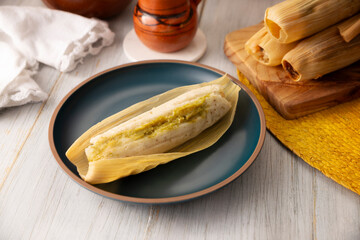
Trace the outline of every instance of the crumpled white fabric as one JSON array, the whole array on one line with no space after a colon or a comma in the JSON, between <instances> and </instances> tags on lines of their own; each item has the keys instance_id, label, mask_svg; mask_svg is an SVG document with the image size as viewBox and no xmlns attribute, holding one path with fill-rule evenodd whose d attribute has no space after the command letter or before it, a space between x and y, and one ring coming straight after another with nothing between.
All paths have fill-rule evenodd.
<instances>
[{"instance_id":1,"label":"crumpled white fabric","mask_svg":"<svg viewBox=\"0 0 360 240\"><path fill-rule=\"evenodd\" d=\"M103 47L111 45L114 40L114 34L109 28L106 22L95 19L90 19L77 15L61 11L37 7L26 7L4 6L0 8L0 108L21 105L29 102L42 101L47 98L47 94L43 92L33 78L37 71L39 62L53 67L63 72L67 72L75 69L78 64L81 63L84 57L90 54L95 55L99 53Z\"/></svg>"}]
</instances>

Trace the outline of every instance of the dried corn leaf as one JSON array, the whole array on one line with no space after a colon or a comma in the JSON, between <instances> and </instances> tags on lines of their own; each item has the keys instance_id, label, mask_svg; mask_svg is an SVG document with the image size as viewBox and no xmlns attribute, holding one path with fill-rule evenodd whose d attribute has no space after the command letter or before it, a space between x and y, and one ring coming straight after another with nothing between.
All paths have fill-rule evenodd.
<instances>
[{"instance_id":1,"label":"dried corn leaf","mask_svg":"<svg viewBox=\"0 0 360 240\"><path fill-rule=\"evenodd\" d=\"M353 39L360 34L360 14L358 14L338 25L338 27L340 34L346 42L350 42Z\"/></svg>"}]
</instances>

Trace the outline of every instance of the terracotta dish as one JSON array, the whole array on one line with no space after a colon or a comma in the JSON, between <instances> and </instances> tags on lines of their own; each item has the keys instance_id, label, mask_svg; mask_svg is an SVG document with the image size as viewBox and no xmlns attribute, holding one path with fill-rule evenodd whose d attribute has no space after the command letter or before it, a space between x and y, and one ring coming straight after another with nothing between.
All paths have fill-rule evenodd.
<instances>
[{"instance_id":1,"label":"terracotta dish","mask_svg":"<svg viewBox=\"0 0 360 240\"><path fill-rule=\"evenodd\" d=\"M50 8L55 9L66 11L85 16L86 17L94 17L104 19L113 17L119 13L129 4L131 0L42 0L46 6Z\"/></svg>"}]
</instances>

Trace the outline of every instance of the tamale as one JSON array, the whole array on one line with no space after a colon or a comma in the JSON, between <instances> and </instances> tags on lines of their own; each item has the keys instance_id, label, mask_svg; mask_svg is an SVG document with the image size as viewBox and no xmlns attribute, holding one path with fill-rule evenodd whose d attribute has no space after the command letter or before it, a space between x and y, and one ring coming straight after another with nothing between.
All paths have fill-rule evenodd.
<instances>
[{"instance_id":1,"label":"tamale","mask_svg":"<svg viewBox=\"0 0 360 240\"><path fill-rule=\"evenodd\" d=\"M346 42L349 42L354 38L360 34L360 13L356 15L347 20L337 26L340 32L340 34Z\"/></svg>"},{"instance_id":2,"label":"tamale","mask_svg":"<svg viewBox=\"0 0 360 240\"><path fill-rule=\"evenodd\" d=\"M214 144L226 131L230 126L233 120L240 88L230 80L226 75L221 78L210 82L177 88L143 101L105 119L101 122L92 127L76 140L66 153L69 160L76 166L80 176L86 181L93 184L105 183L113 181L126 176L143 172L176 159L207 148Z\"/></svg>"},{"instance_id":3,"label":"tamale","mask_svg":"<svg viewBox=\"0 0 360 240\"><path fill-rule=\"evenodd\" d=\"M296 46L298 42L297 41L292 43L286 44L279 43L278 41L270 36L265 27L263 27L248 40L245 45L245 48L249 55L253 56L254 59L263 64L269 66L276 66L281 64L282 59L285 54Z\"/></svg>"},{"instance_id":4,"label":"tamale","mask_svg":"<svg viewBox=\"0 0 360 240\"><path fill-rule=\"evenodd\" d=\"M357 13L360 9L360 0L287 0L271 7L266 10L264 20L266 28L271 35L282 43L290 43L312 35L336 23Z\"/></svg>"},{"instance_id":5,"label":"tamale","mask_svg":"<svg viewBox=\"0 0 360 240\"><path fill-rule=\"evenodd\" d=\"M294 81L301 81L319 78L325 74L335 71L351 64L359 60L360 60L360 36L358 36L348 43L343 39L338 30L337 25L335 25L318 33L313 36L302 41L293 49L288 52L283 58L282 63L283 68Z\"/></svg>"},{"instance_id":6,"label":"tamale","mask_svg":"<svg viewBox=\"0 0 360 240\"><path fill-rule=\"evenodd\" d=\"M89 161L94 161L105 158L114 158L136 156L148 154L163 153L177 146L194 137L217 121L230 109L231 105L222 95L220 85L212 85L192 90L125 122L111 129L106 132L94 137L90 141L91 145L84 150Z\"/></svg>"}]
</instances>

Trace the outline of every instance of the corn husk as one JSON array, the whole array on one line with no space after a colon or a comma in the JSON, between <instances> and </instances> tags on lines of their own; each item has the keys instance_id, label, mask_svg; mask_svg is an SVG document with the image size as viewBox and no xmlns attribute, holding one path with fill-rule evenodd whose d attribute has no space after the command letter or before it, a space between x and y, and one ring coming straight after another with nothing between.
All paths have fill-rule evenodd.
<instances>
[{"instance_id":1,"label":"corn husk","mask_svg":"<svg viewBox=\"0 0 360 240\"><path fill-rule=\"evenodd\" d=\"M360 36L358 36L348 43L340 36L338 29L336 25L302 41L293 49L285 55L282 61L282 66L292 79L296 81L303 81L312 79L316 79L328 73L335 71L351 64L359 60L360 60Z\"/></svg>"},{"instance_id":2,"label":"corn husk","mask_svg":"<svg viewBox=\"0 0 360 240\"><path fill-rule=\"evenodd\" d=\"M67 151L66 155L71 162L76 166L80 176L86 181L93 184L106 183L131 175L140 173L154 168L160 164L164 164L176 159L202 150L209 147L217 142L230 126L234 118L240 87L232 82L226 75L216 80L210 82L176 88L133 105L109 117L92 127L79 137ZM232 106L228 113L219 121L196 137L177 147L165 153L129 157L105 159L89 162L85 154L85 150L90 144L90 139L134 117L166 102L190 90L212 84L218 84L223 86L226 99L230 102Z\"/></svg>"},{"instance_id":3,"label":"corn husk","mask_svg":"<svg viewBox=\"0 0 360 240\"><path fill-rule=\"evenodd\" d=\"M346 42L350 42L353 39L360 34L360 14L358 14L338 25L338 27L340 34Z\"/></svg>"},{"instance_id":4,"label":"corn husk","mask_svg":"<svg viewBox=\"0 0 360 240\"><path fill-rule=\"evenodd\" d=\"M360 9L360 0L287 0L271 7L266 10L264 20L266 28L271 35L282 43L290 43L314 34L336 23L357 13Z\"/></svg>"},{"instance_id":5,"label":"corn husk","mask_svg":"<svg viewBox=\"0 0 360 240\"><path fill-rule=\"evenodd\" d=\"M263 27L248 40L245 44L245 48L249 55L250 55L257 61L265 65L270 66L276 66L281 64L282 59L285 54L296 46L298 42L297 41L292 43L286 44L279 43L278 41L270 36L265 27Z\"/></svg>"}]
</instances>

